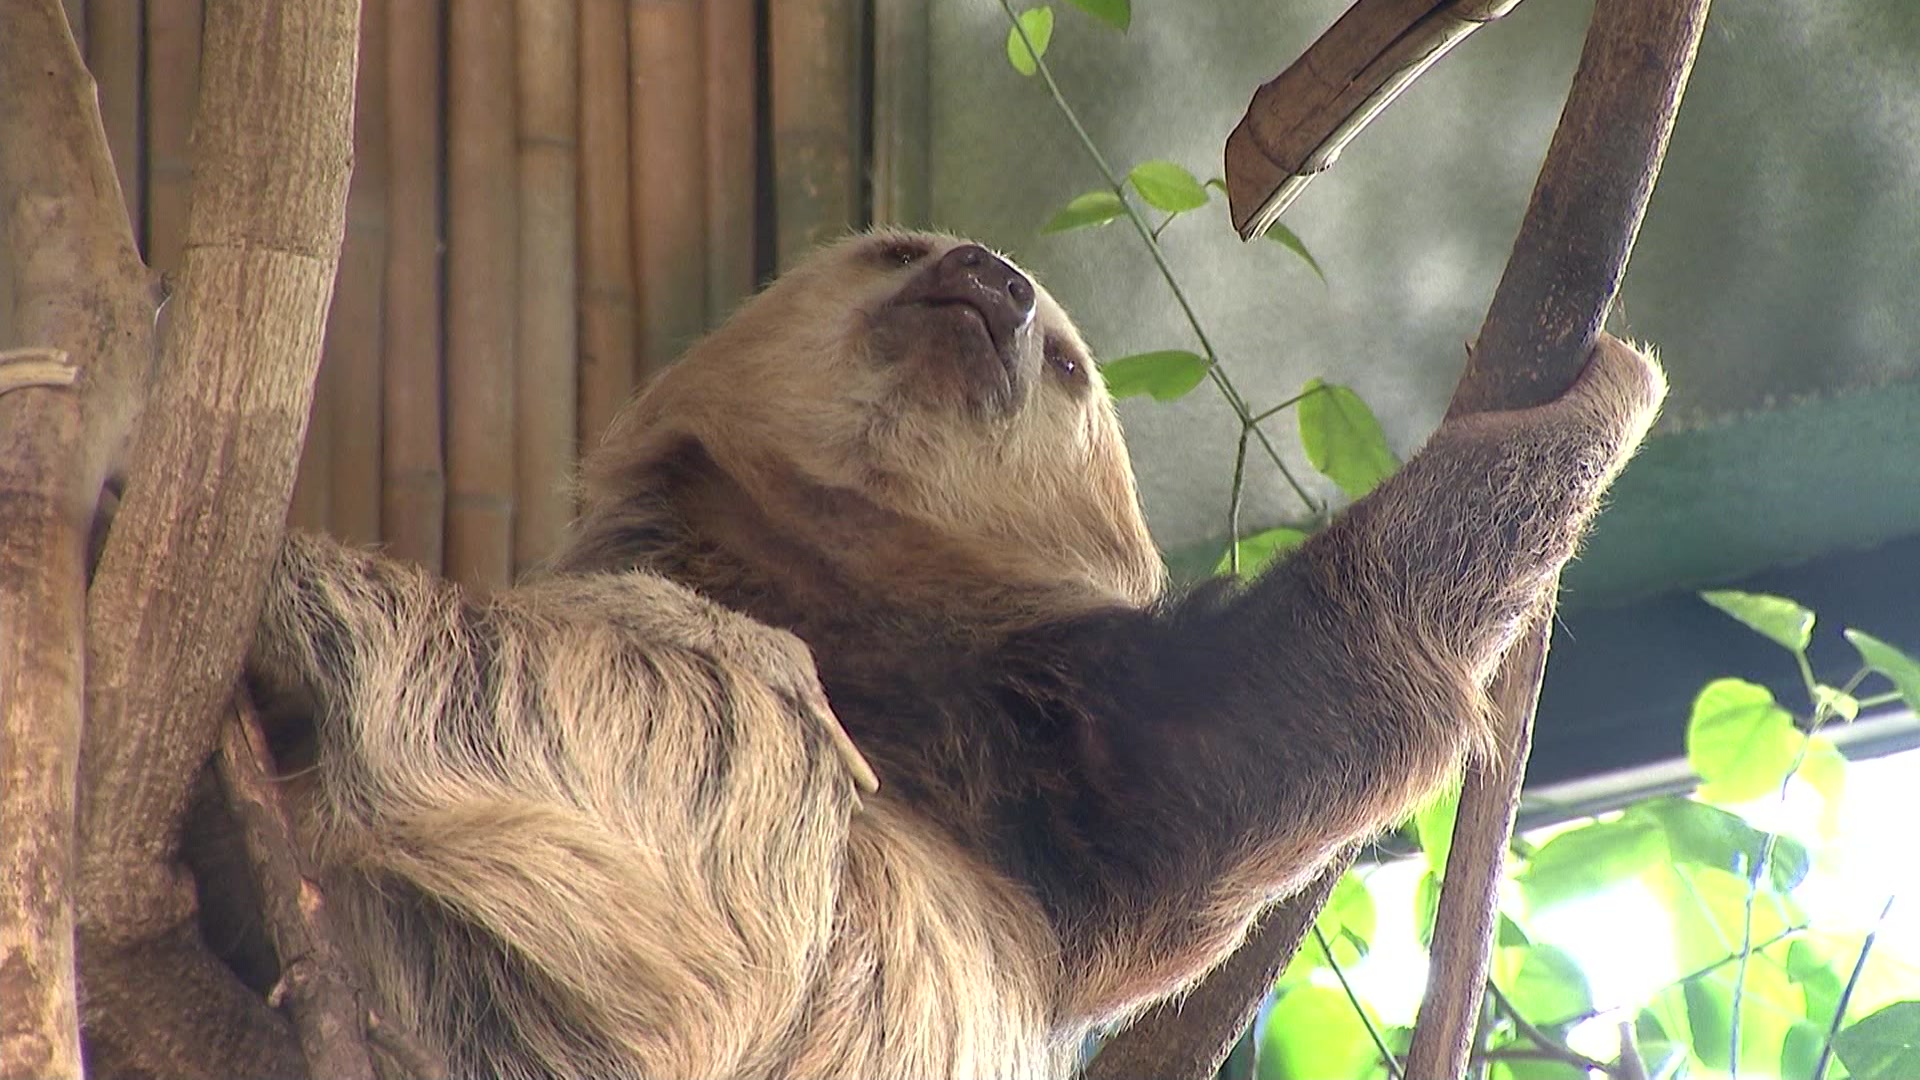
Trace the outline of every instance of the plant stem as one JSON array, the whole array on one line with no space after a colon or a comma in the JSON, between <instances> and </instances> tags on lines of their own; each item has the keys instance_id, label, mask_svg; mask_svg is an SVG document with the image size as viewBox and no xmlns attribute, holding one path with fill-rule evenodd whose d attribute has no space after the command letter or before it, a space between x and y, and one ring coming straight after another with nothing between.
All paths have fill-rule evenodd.
<instances>
[{"instance_id":1,"label":"plant stem","mask_svg":"<svg viewBox=\"0 0 1920 1080\"><path fill-rule=\"evenodd\" d=\"M1729 1080L1738 1080L1741 1039L1741 1025L1745 980L1752 949L1754 913L1761 880L1766 874L1779 836L1778 832L1768 830L1758 857L1749 873L1743 908L1742 943L1731 993L1729 1031ZM1830 705L1814 691L1817 684L1803 650L1795 650L1795 658L1814 710L1812 721L1790 768L1781 782L1780 799L1784 803L1788 795L1788 785L1804 764L1813 738L1833 714ZM1870 672L1864 668L1855 673L1841 689L1841 693L1850 695Z\"/></svg>"},{"instance_id":2,"label":"plant stem","mask_svg":"<svg viewBox=\"0 0 1920 1080\"><path fill-rule=\"evenodd\" d=\"M1403 1074L1398 1061L1352 988L1343 969L1332 953L1330 945L1324 933L1316 923L1311 930L1314 939L1322 951L1327 963L1344 991L1354 1011L1366 1029L1391 1077L1395 1080L1403 1080Z\"/></svg>"},{"instance_id":3,"label":"plant stem","mask_svg":"<svg viewBox=\"0 0 1920 1080\"><path fill-rule=\"evenodd\" d=\"M1239 542L1241 534L1239 521L1244 489L1244 473L1250 428L1243 426L1238 438L1232 484L1230 492L1229 519L1229 573L1237 578L1241 572Z\"/></svg>"},{"instance_id":4,"label":"plant stem","mask_svg":"<svg viewBox=\"0 0 1920 1080\"><path fill-rule=\"evenodd\" d=\"M1874 924L1865 937L1853 967L1840 995L1812 1075L1812 1080L1824 1080L1832 1056L1834 1040L1841 1028L1849 1008L1852 996L1861 978L1868 956L1876 942L1878 934L1889 914L1897 896L1896 892L1889 895Z\"/></svg>"},{"instance_id":5,"label":"plant stem","mask_svg":"<svg viewBox=\"0 0 1920 1080\"><path fill-rule=\"evenodd\" d=\"M1009 0L999 2L1012 27L1035 60L1037 73L1041 76L1054 103L1070 125L1083 148L1121 204L1130 223L1140 237L1178 304L1208 363L1207 374L1233 410L1243 428L1251 428L1265 452L1300 500L1316 515L1322 510L1291 472L1264 431L1258 428L1249 408L1221 362L1184 289L1157 241L1157 231L1149 226L1127 195L1123 182L1106 159L1063 94L1048 65L1015 14Z\"/></svg>"},{"instance_id":6,"label":"plant stem","mask_svg":"<svg viewBox=\"0 0 1920 1080\"><path fill-rule=\"evenodd\" d=\"M1547 1034L1527 1019L1490 978L1486 983L1488 993L1497 1007L1513 1023L1518 1034L1534 1044L1546 1058L1589 1070L1608 1071L1609 1067L1603 1063L1578 1053ZM1491 1051L1486 1055L1490 1058L1495 1054L1513 1048L1502 1048L1502 1051Z\"/></svg>"}]
</instances>

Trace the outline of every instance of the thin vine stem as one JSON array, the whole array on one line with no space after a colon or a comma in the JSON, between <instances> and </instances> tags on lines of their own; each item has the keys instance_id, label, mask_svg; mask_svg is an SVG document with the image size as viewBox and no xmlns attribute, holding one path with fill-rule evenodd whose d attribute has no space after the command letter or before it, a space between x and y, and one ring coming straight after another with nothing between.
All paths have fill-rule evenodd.
<instances>
[{"instance_id":1,"label":"thin vine stem","mask_svg":"<svg viewBox=\"0 0 1920 1080\"><path fill-rule=\"evenodd\" d=\"M1228 524L1229 548L1229 572L1234 577L1239 577L1241 572L1240 541L1240 517L1244 488L1244 472L1249 440L1250 428L1243 426L1237 441L1232 487L1230 491Z\"/></svg>"},{"instance_id":2,"label":"thin vine stem","mask_svg":"<svg viewBox=\"0 0 1920 1080\"><path fill-rule=\"evenodd\" d=\"M1851 999L1862 976L1868 957L1876 942L1878 934L1888 917L1898 894L1893 892L1888 897L1873 925L1865 936L1853 967L1840 995L1812 1075L1812 1080L1824 1080L1832 1057L1834 1043L1850 1007Z\"/></svg>"},{"instance_id":3,"label":"thin vine stem","mask_svg":"<svg viewBox=\"0 0 1920 1080\"><path fill-rule=\"evenodd\" d=\"M1259 426L1245 400L1229 376L1186 293L1157 239L1158 231L1149 225L1126 193L1125 185L1101 152L1061 90L1048 65L1032 41L1008 0L999 2L1012 27L1032 58L1057 109L1065 117L1083 148L1122 207L1125 215L1146 247L1196 339L1207 362L1207 375L1224 397L1244 429L1251 430L1278 471L1309 511L1317 515L1323 510L1293 474L1264 430Z\"/></svg>"},{"instance_id":4,"label":"thin vine stem","mask_svg":"<svg viewBox=\"0 0 1920 1080\"><path fill-rule=\"evenodd\" d=\"M1730 952L1725 956L1671 980L1661 986L1648 996L1649 1000L1693 980L1710 974L1737 961L1740 955ZM1806 924L1797 924L1788 927L1756 945L1753 951L1761 952L1783 942L1789 941L1807 932L1811 927ZM1611 1006L1603 1009L1590 1009L1551 1023L1550 1027L1573 1027L1615 1010L1620 1006Z\"/></svg>"},{"instance_id":5,"label":"thin vine stem","mask_svg":"<svg viewBox=\"0 0 1920 1080\"><path fill-rule=\"evenodd\" d=\"M1333 955L1330 944L1317 922L1312 928L1312 934L1354 1011L1361 1021L1373 1042L1392 1080L1405 1080L1399 1062L1351 986L1343 969Z\"/></svg>"},{"instance_id":6,"label":"thin vine stem","mask_svg":"<svg viewBox=\"0 0 1920 1080\"><path fill-rule=\"evenodd\" d=\"M1729 1031L1729 1080L1738 1080L1739 1075L1744 988L1751 955L1755 911L1761 880L1767 873L1779 836L1778 831L1768 830L1757 858L1749 871L1743 909L1742 942L1731 993ZM1817 693L1817 683L1803 649L1794 651L1796 662L1810 701L1814 706L1812 721L1780 786L1780 798L1783 803L1788 795L1788 787L1805 762L1814 738L1833 714L1831 699ZM1841 694L1849 696L1872 672L1863 666L1840 689Z\"/></svg>"}]
</instances>

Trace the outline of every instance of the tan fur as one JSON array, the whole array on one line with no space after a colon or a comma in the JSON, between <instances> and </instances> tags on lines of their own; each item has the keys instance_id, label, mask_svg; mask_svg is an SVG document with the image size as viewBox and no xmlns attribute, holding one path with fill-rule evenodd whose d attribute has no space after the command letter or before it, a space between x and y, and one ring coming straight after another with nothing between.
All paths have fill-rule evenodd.
<instances>
[{"instance_id":1,"label":"tan fur","mask_svg":"<svg viewBox=\"0 0 1920 1080\"><path fill-rule=\"evenodd\" d=\"M1609 338L1577 390L1543 410L1462 420L1288 566L1296 638L1261 648L1299 707L1232 718L1279 758L1272 784L1217 794L1171 824L1205 838L1223 813L1274 822L1189 867L1182 851L1139 852L1150 893L1092 881L1082 918L989 857L1003 844L996 771L1033 768L1022 793L1099 793L1119 816L1164 755L1172 786L1234 771L1236 726L1203 737L1202 718L1173 715L1136 733L1091 731L1085 756L1058 766L1001 758L966 729L899 732L886 695L1008 650L1017 664L1063 620L1142 615L1166 600L1115 417L1077 331L1042 289L1003 386L953 366L934 330L903 340L888 304L907 272L874 262L874 245L892 240L946 253L954 238L887 233L829 248L772 286L632 405L584 470L585 511L574 540L547 575L489 599L319 538L289 538L264 613L251 674L277 713L312 713L320 736L317 771L298 783L307 834L384 1009L453 1059L463 1077L1065 1077L1087 1032L1188 986L1231 948L1259 909L1296 888L1341 846L1393 823L1487 741L1482 684L1642 434L1663 391L1656 368ZM880 792L859 800L834 740L823 675L880 775ZM1519 554L1491 566L1457 556L1512 517ZM1040 357L1044 348L1072 349L1080 374L1056 379ZM1044 666L1027 676L1039 697L1080 692ZM1148 665L1121 653L1105 668L1131 679ZM1184 792L1143 790L1143 805L1182 805Z\"/></svg>"}]
</instances>

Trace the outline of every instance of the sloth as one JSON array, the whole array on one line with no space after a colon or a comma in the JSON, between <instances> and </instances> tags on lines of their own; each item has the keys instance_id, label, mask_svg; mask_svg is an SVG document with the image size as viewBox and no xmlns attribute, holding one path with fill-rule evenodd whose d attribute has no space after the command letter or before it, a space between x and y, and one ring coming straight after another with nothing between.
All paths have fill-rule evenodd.
<instances>
[{"instance_id":1,"label":"sloth","mask_svg":"<svg viewBox=\"0 0 1920 1080\"><path fill-rule=\"evenodd\" d=\"M1145 525L1115 412L1084 339L1035 279L981 246L943 235L881 230L824 249L777 280L632 402L581 471L582 513L565 548L533 579L487 596L317 536L289 535L273 575L247 674L277 730L302 717L312 740L287 789L346 942L368 974L379 1008L473 1077L1066 1077L1087 1038L1190 986L1234 947L1260 912L1309 882L1335 853L1401 820L1492 739L1485 687L1502 653L1546 599L1611 480L1649 427L1665 387L1654 363L1603 336L1574 388L1541 408L1449 419L1406 467L1259 579L1171 590Z\"/></svg>"}]
</instances>

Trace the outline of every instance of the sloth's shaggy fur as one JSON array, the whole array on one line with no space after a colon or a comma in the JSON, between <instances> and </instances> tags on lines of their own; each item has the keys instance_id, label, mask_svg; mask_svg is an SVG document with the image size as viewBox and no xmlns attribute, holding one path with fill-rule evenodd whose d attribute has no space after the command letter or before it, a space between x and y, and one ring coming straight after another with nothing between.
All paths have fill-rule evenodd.
<instances>
[{"instance_id":1,"label":"sloth's shaggy fur","mask_svg":"<svg viewBox=\"0 0 1920 1080\"><path fill-rule=\"evenodd\" d=\"M1655 365L1608 337L1570 394L1540 409L1451 420L1402 471L1257 582L1167 596L1112 408L1077 331L1048 295L1029 282L1033 317L1003 324L950 298L960 240L888 231L832 246L780 279L646 391L587 462L577 533L549 571L510 591L482 597L405 566L315 537L290 536L273 581L249 672L274 713L312 718L315 767L293 785L307 836L385 1012L451 1057L460 1075L515 1077L1064 1077L1086 1032L1186 987L1232 948L1261 908L1306 882L1333 852L1396 821L1488 741L1484 680L1577 542L1609 481L1644 434L1665 388ZM872 764L881 786L863 796L832 736L837 721Z\"/></svg>"}]
</instances>

